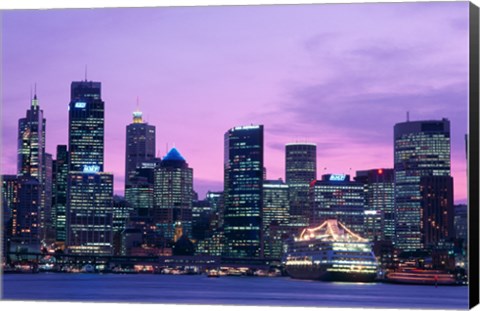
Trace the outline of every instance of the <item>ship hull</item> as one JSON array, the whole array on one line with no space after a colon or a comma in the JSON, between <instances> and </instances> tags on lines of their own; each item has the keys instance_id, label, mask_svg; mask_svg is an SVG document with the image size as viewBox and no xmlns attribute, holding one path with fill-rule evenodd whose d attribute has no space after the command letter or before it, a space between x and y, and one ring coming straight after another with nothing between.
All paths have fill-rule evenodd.
<instances>
[{"instance_id":1,"label":"ship hull","mask_svg":"<svg viewBox=\"0 0 480 311\"><path fill-rule=\"evenodd\" d=\"M347 272L336 272L328 271L324 268L317 266L297 266L295 267L288 267L286 270L289 276L296 279L303 279L312 280L327 281L350 282L375 282L377 274L373 273Z\"/></svg>"},{"instance_id":2,"label":"ship hull","mask_svg":"<svg viewBox=\"0 0 480 311\"><path fill-rule=\"evenodd\" d=\"M387 274L385 281L389 283L404 284L429 285L458 285L457 281L453 275L446 274L441 272L436 273L431 271L420 271L416 271L394 272Z\"/></svg>"}]
</instances>

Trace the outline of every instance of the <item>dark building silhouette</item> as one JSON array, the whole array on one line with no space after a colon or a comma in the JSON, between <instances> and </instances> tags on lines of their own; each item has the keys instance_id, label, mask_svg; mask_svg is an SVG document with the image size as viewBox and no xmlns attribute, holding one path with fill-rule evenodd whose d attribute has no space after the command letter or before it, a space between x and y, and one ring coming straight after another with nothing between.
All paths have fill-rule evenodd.
<instances>
[{"instance_id":1,"label":"dark building silhouette","mask_svg":"<svg viewBox=\"0 0 480 311\"><path fill-rule=\"evenodd\" d=\"M312 143L288 143L285 148L285 153L286 159L285 163L286 175L286 183L288 184L290 193L290 215L302 215L308 217L310 213L308 196L310 183L317 178L316 145Z\"/></svg>"},{"instance_id":2,"label":"dark building silhouette","mask_svg":"<svg viewBox=\"0 0 480 311\"><path fill-rule=\"evenodd\" d=\"M422 242L425 248L434 248L443 242L453 241L455 236L454 227L453 183L453 178L449 176L425 176L420 179L420 191L422 199L422 215L423 229Z\"/></svg>"},{"instance_id":3,"label":"dark building silhouette","mask_svg":"<svg viewBox=\"0 0 480 311\"><path fill-rule=\"evenodd\" d=\"M263 257L262 218L262 196L264 157L264 144L263 125L236 126L226 132L224 137L225 145L224 168L224 197L225 201L224 216L224 234L226 242L223 254L227 257L239 258L254 257Z\"/></svg>"},{"instance_id":4,"label":"dark building silhouette","mask_svg":"<svg viewBox=\"0 0 480 311\"><path fill-rule=\"evenodd\" d=\"M52 180L53 187L52 196L52 216L55 233L56 241L62 244L66 241L66 216L67 194L67 189L69 166L69 156L66 145L57 145L56 158L53 162L53 169Z\"/></svg>"}]
</instances>

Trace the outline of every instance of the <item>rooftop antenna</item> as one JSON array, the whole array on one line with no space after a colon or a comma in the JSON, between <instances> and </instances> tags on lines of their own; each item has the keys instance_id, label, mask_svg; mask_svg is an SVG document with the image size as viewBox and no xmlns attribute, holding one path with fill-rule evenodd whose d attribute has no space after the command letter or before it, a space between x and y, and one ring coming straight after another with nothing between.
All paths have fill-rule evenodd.
<instances>
[{"instance_id":1,"label":"rooftop antenna","mask_svg":"<svg viewBox=\"0 0 480 311\"><path fill-rule=\"evenodd\" d=\"M85 82L87 82L87 65L85 65Z\"/></svg>"},{"instance_id":2,"label":"rooftop antenna","mask_svg":"<svg viewBox=\"0 0 480 311\"><path fill-rule=\"evenodd\" d=\"M35 95L37 94L36 89L36 83L35 81L34 88L34 98L38 97Z\"/></svg>"},{"instance_id":3,"label":"rooftop antenna","mask_svg":"<svg viewBox=\"0 0 480 311\"><path fill-rule=\"evenodd\" d=\"M32 86L30 86L30 101L32 101L33 97L32 90Z\"/></svg>"},{"instance_id":4,"label":"rooftop antenna","mask_svg":"<svg viewBox=\"0 0 480 311\"><path fill-rule=\"evenodd\" d=\"M409 111L407 111L407 122L411 121L409 119Z\"/></svg>"}]
</instances>

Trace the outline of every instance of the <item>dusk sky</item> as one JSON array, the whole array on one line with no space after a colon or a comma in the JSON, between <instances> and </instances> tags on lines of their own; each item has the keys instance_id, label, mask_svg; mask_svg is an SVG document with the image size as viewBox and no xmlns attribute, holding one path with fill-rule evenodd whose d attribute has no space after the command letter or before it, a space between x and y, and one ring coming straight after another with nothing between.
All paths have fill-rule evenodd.
<instances>
[{"instance_id":1,"label":"dusk sky","mask_svg":"<svg viewBox=\"0 0 480 311\"><path fill-rule=\"evenodd\" d=\"M106 109L105 170L115 173L115 193L123 195L126 126L131 123L137 100L147 122L156 126L158 154L163 157L168 147L176 146L194 170L195 188L202 198L207 190L223 190L224 133L236 125L263 124L265 131L265 163L268 179L284 178L285 144L297 140L317 143L318 178L325 173L343 173L354 175L356 170L393 167L393 128L395 123L406 121L407 110L412 121L448 118L451 122L452 142L452 173L455 185L455 202L466 202L466 168L464 136L467 132L468 96L468 2L432 2L427 3L340 4L273 6L246 6L113 9L80 9L3 11L2 35L2 174L16 174L16 159L18 119L23 117L30 104L30 90L36 82L39 103L47 120L47 151L55 156L56 145L68 143L68 104L71 81L85 80L85 66L88 65L88 80L102 82L102 95Z\"/></svg>"}]
</instances>

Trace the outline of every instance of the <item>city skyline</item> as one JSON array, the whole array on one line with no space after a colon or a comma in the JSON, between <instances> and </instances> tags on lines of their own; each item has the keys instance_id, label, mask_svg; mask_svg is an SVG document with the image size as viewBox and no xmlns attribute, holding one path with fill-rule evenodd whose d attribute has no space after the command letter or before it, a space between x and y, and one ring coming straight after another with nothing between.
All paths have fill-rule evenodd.
<instances>
[{"instance_id":1,"label":"city skyline","mask_svg":"<svg viewBox=\"0 0 480 311\"><path fill-rule=\"evenodd\" d=\"M47 121L46 151L55 155L56 145L68 143L68 94L70 81L81 81L85 63L88 67L87 79L103 83L102 98L105 102L105 171L114 173L116 194L123 194L125 158L125 128L131 122L138 95L145 121L157 128L157 155L166 156L166 144L177 147L195 172L194 188L202 197L207 190L218 191L223 189L223 133L231 127L252 124L263 124L265 129L265 163L268 179L285 178L285 143L308 141L317 144L317 174L338 173L354 175L356 171L380 167L393 168L393 125L406 120L406 111L410 112L410 120L436 120L447 117L452 123L452 170L456 203L466 202L466 168L464 136L467 132L468 22L462 19L469 6L461 3L446 3L437 5L407 4L364 4L345 7L340 5L290 6L286 7L195 8L126 9L4 12L4 83L2 175L16 173L16 123L30 104L29 86L36 82L39 104ZM53 33L48 37L38 35L56 23L77 17L79 22L61 33ZM96 43L105 49L89 49L80 45L73 49L84 28L101 33L90 36L89 44ZM326 15L335 14L337 9L358 23L347 25ZM23 44L35 46L34 54L21 52ZM386 29L374 30L375 21L384 23ZM374 21L361 19L367 9ZM64 44L52 49L52 41L61 40ZM227 29L215 30L216 23L222 23ZM449 40L449 34L456 44L438 44ZM407 13L411 22L400 21ZM210 17L209 22L202 19L202 12ZM241 18L249 14L249 25ZM199 53L188 54L189 49L197 49ZM113 48L118 54L108 58ZM391 38L391 31L397 31L397 37ZM165 40L151 41L158 35ZM436 28L443 29L441 39ZM411 37L415 30L422 34ZM134 65L127 64L132 56ZM231 17L235 23L225 23ZM353 26L361 30L354 34ZM188 25L180 22L189 19Z\"/></svg>"}]
</instances>

